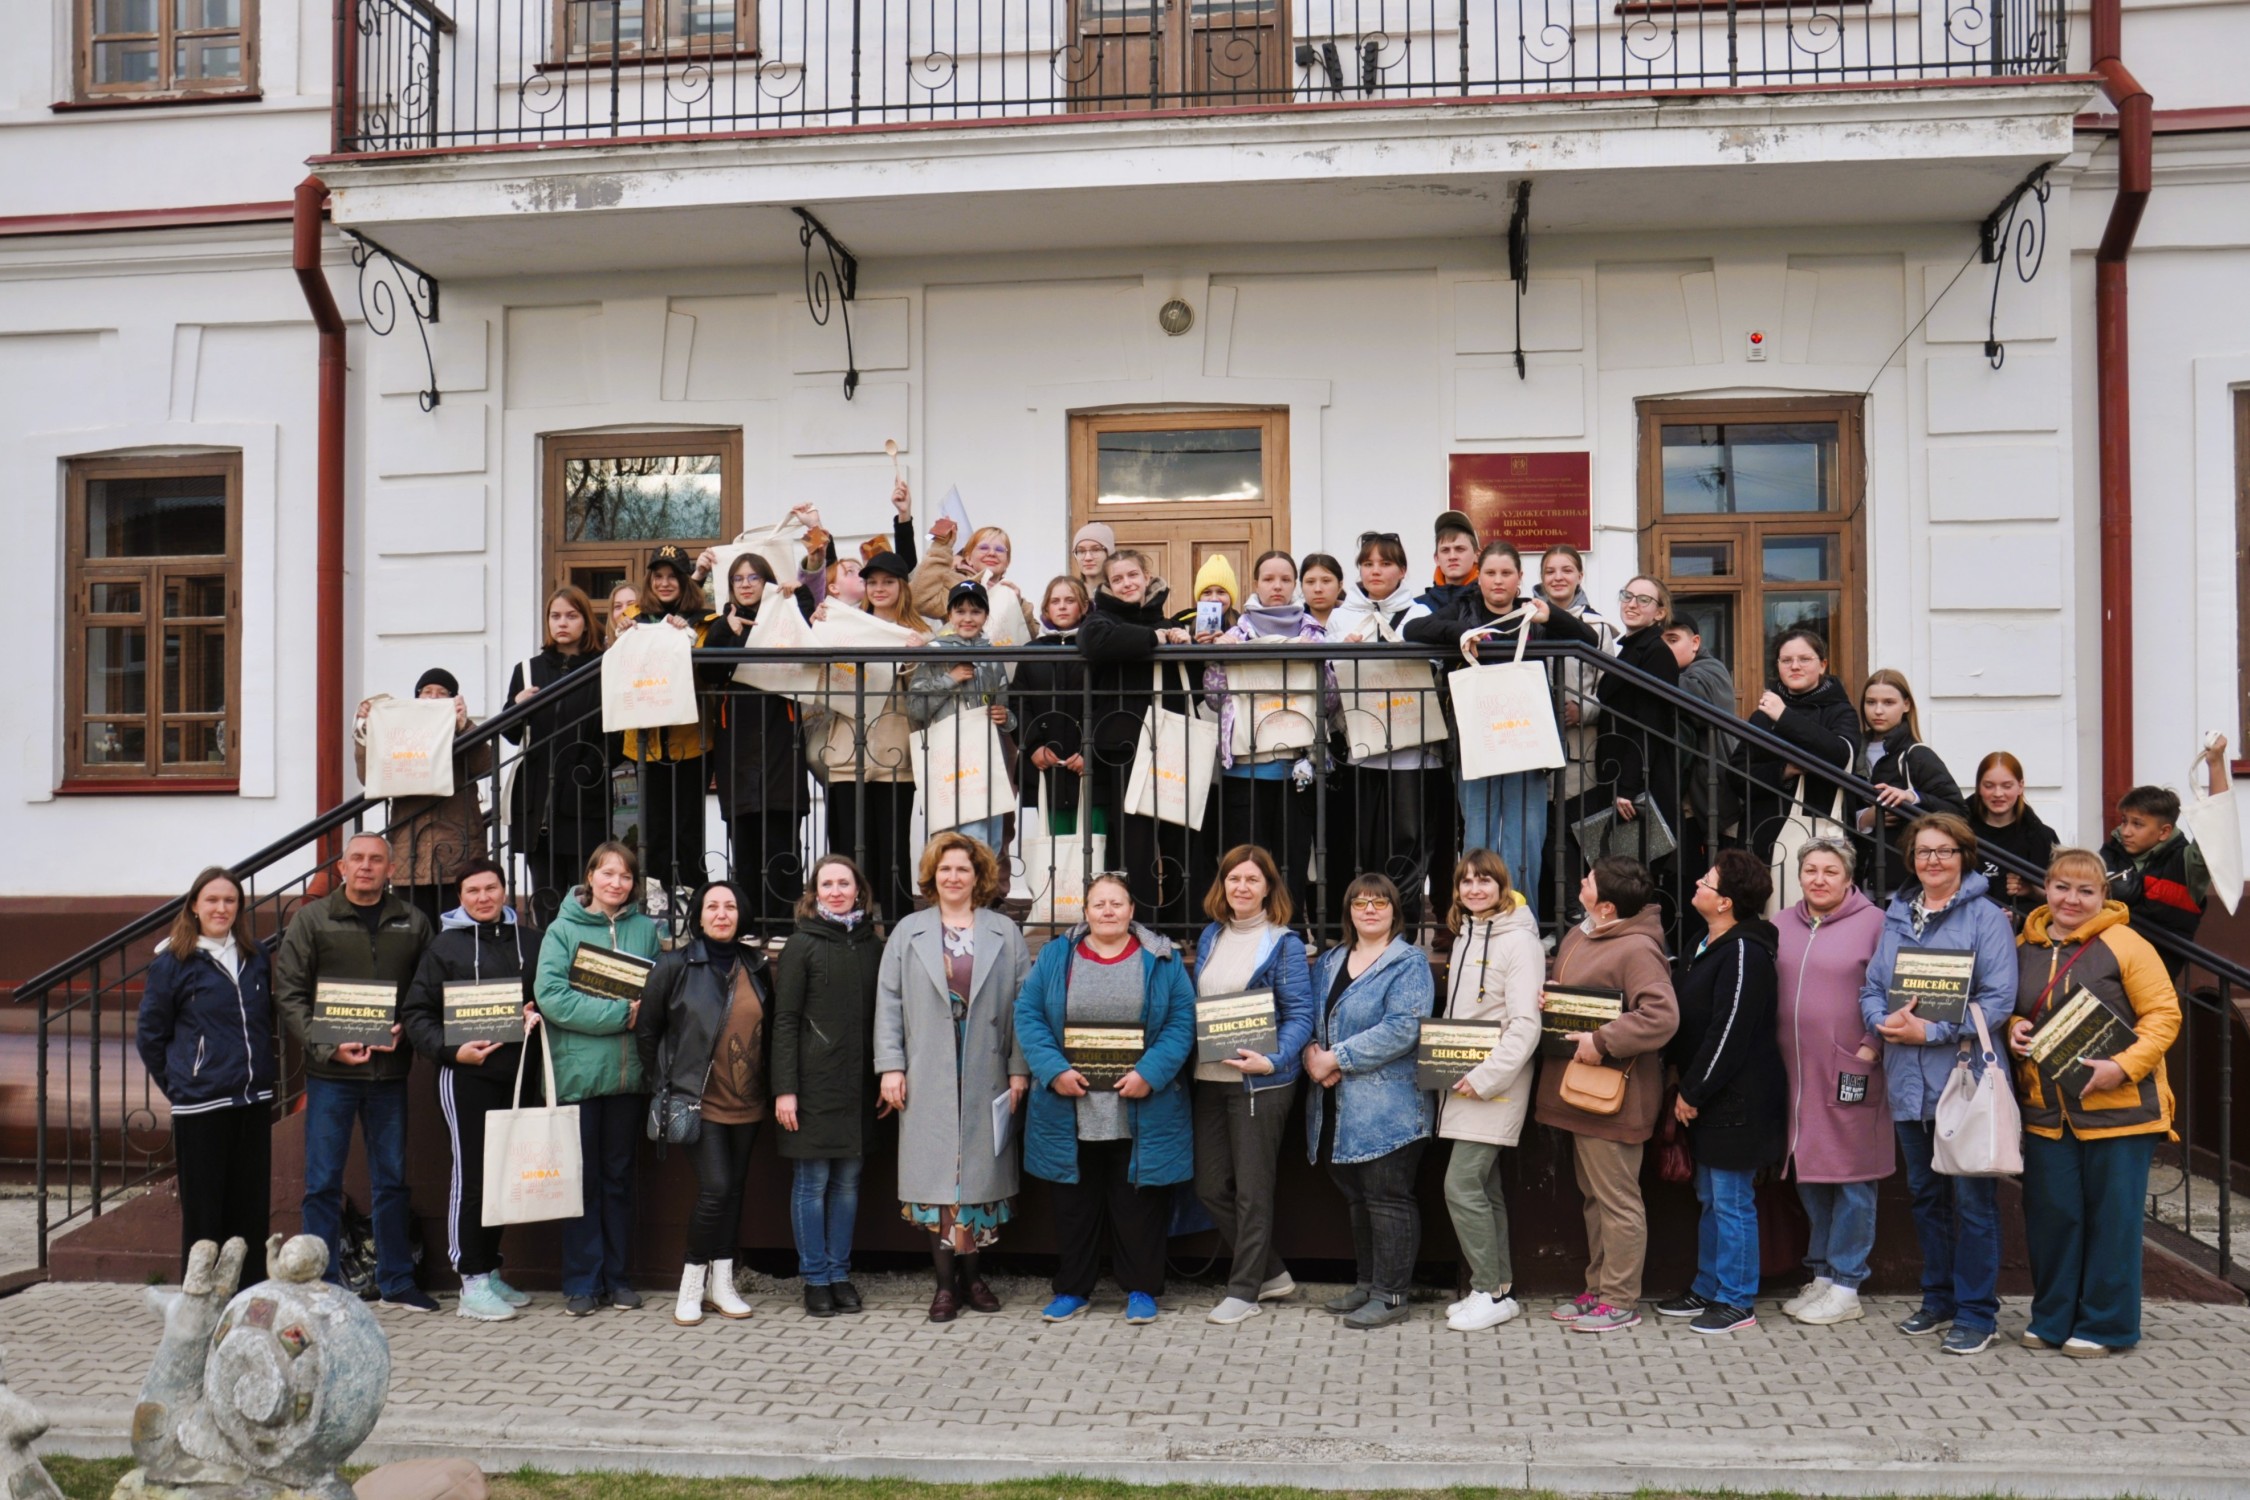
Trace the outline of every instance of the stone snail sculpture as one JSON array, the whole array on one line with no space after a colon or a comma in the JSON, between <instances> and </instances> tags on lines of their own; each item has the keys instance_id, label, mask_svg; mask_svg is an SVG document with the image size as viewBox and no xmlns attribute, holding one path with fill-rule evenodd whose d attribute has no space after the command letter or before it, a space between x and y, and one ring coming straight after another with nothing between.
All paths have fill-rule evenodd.
<instances>
[{"instance_id":1,"label":"stone snail sculpture","mask_svg":"<svg viewBox=\"0 0 2250 1500\"><path fill-rule=\"evenodd\" d=\"M4 1477L6 1500L62 1500L62 1493L31 1449L31 1444L49 1428L45 1416L6 1385L4 1376L0 1376L0 1477Z\"/></svg>"},{"instance_id":2,"label":"stone snail sculpture","mask_svg":"<svg viewBox=\"0 0 2250 1500\"><path fill-rule=\"evenodd\" d=\"M141 1496L192 1497L196 1500L267 1500L290 1496L352 1500L353 1491L337 1470L370 1434L386 1400L390 1370L389 1344L376 1318L357 1297L321 1279L327 1264L326 1246L316 1236L275 1237L267 1242L271 1279L234 1294L247 1249L241 1239L194 1245L180 1289L148 1289L165 1328L135 1411L130 1445L140 1467L119 1482L112 1500Z\"/></svg>"}]
</instances>

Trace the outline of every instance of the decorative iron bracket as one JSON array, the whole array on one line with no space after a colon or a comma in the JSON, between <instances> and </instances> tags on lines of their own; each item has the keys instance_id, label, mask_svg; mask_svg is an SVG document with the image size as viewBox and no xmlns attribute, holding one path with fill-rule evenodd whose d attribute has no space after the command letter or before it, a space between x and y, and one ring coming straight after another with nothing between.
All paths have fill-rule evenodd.
<instances>
[{"instance_id":1,"label":"decorative iron bracket","mask_svg":"<svg viewBox=\"0 0 2250 1500\"><path fill-rule=\"evenodd\" d=\"M422 411L432 411L441 400L427 328L440 320L440 285L435 277L356 231L342 230L353 242L350 258L358 273L358 290L363 319L374 336L387 337L397 324L399 298L390 289L395 279L421 340L429 384L417 395ZM388 269L370 274L370 269L379 256Z\"/></svg>"},{"instance_id":2,"label":"decorative iron bracket","mask_svg":"<svg viewBox=\"0 0 2250 1500\"><path fill-rule=\"evenodd\" d=\"M1527 365L1523 347L1522 310L1528 282L1528 202L1531 186L1527 178L1517 183L1507 233L1507 248L1510 275L1515 291L1515 332L1514 365L1520 381L1527 379Z\"/></svg>"},{"instance_id":3,"label":"decorative iron bracket","mask_svg":"<svg viewBox=\"0 0 2250 1500\"><path fill-rule=\"evenodd\" d=\"M832 306L841 311L847 358L843 389L847 401L853 399L859 380L848 309L856 297L858 260L814 215L801 207L792 209L801 221L798 235L805 254L805 287L809 314L817 326L827 326ZM828 262L825 268L816 266L813 250L817 238Z\"/></svg>"},{"instance_id":4,"label":"decorative iron bracket","mask_svg":"<svg viewBox=\"0 0 2250 1500\"><path fill-rule=\"evenodd\" d=\"M2047 236L2046 206L2052 190L2047 178L2050 166L2042 165L2008 194L1980 226L1980 259L1995 266L1988 316L1988 335L1983 347L1990 366L1996 371L2004 365L2005 345L1997 339L1997 303L2004 274L2011 265L2020 283L2032 283L2042 266ZM2028 197L2031 207L2027 213L2023 207Z\"/></svg>"}]
</instances>

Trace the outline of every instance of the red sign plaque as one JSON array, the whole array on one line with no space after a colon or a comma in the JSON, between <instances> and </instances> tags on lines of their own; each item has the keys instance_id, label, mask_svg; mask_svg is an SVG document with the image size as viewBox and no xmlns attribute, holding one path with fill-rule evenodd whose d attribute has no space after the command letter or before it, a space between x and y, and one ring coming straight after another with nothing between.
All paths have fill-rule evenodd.
<instances>
[{"instance_id":1,"label":"red sign plaque","mask_svg":"<svg viewBox=\"0 0 2250 1500\"><path fill-rule=\"evenodd\" d=\"M1589 550L1591 543L1590 506L1590 454L1583 452L1452 454L1449 459L1449 506L1469 516L1481 541L1505 538L1527 553L1559 543Z\"/></svg>"}]
</instances>

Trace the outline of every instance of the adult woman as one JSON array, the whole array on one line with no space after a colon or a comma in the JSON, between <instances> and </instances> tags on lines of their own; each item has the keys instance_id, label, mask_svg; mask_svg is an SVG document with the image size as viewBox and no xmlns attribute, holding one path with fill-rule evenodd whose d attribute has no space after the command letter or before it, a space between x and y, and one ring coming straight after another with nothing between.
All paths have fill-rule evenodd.
<instances>
[{"instance_id":1,"label":"adult woman","mask_svg":"<svg viewBox=\"0 0 2250 1500\"><path fill-rule=\"evenodd\" d=\"M1894 832L1917 815L1940 812L1962 815L1966 810L1960 788L1940 757L1921 740L1916 702L1905 676L1886 667L1871 674L1861 694L1860 711L1865 738L1858 772L1877 786L1877 806L1861 810L1855 822L1861 833L1876 836L1879 816L1884 829ZM1903 876L1894 866L1892 876Z\"/></svg>"},{"instance_id":2,"label":"adult woman","mask_svg":"<svg viewBox=\"0 0 2250 1500\"><path fill-rule=\"evenodd\" d=\"M1187 644L1191 633L1167 619L1165 591L1154 587L1146 560L1139 552L1121 548L1106 563L1106 585L1080 628L1080 645L1087 661L1093 700L1088 791L1112 832L1112 853L1127 876L1137 910L1149 924L1169 933L1187 930L1187 870L1200 864L1195 853L1209 845L1204 834L1139 815L1124 815L1125 793L1152 698L1174 712L1189 713L1193 670L1187 663L1153 661L1158 646Z\"/></svg>"},{"instance_id":3,"label":"adult woman","mask_svg":"<svg viewBox=\"0 0 2250 1500\"><path fill-rule=\"evenodd\" d=\"M2107 899L2108 876L2099 854L2074 848L2057 853L2047 869L2046 904L2029 915L2020 941L2016 1014L2009 1027L2024 1103L2024 1206L2034 1294L2024 1345L2091 1359L2136 1345L2141 1334L2142 1217L2154 1147L2170 1137L2175 1108L2164 1059L2183 1022L2178 996L2160 954L2128 925L2125 904ZM2080 991L2090 995L2129 1040L2107 1056L2031 1061L2033 1030Z\"/></svg>"},{"instance_id":4,"label":"adult woman","mask_svg":"<svg viewBox=\"0 0 2250 1500\"><path fill-rule=\"evenodd\" d=\"M1606 806L1630 826L1641 816L1637 800L1644 795L1675 836L1682 825L1674 749L1677 734L1676 713L1670 701L1625 672L1604 672L1594 692L1603 715L1593 751L1592 777L1582 805L1573 810L1574 821ZM1678 686L1680 668L1663 634L1671 619L1671 595L1665 584L1642 574L1629 579L1617 598L1624 630L1613 643L1620 662L1667 686ZM1633 847L1644 863L1664 863L1644 842ZM1566 857L1565 868L1575 873L1579 861Z\"/></svg>"},{"instance_id":5,"label":"adult woman","mask_svg":"<svg viewBox=\"0 0 2250 1500\"><path fill-rule=\"evenodd\" d=\"M521 749L510 787L510 843L526 860L532 881L527 903L539 924L550 923L565 893L582 872L593 847L610 836L609 748L600 723L599 677L591 674L567 693L548 693L528 719L502 732ZM545 645L513 669L506 699L512 705L532 700L598 656L603 644L590 599L574 585L555 590L547 602Z\"/></svg>"},{"instance_id":6,"label":"adult woman","mask_svg":"<svg viewBox=\"0 0 2250 1500\"><path fill-rule=\"evenodd\" d=\"M1325 629L1344 598L1345 578L1341 562L1323 551L1306 554L1297 567L1301 600L1306 613Z\"/></svg>"},{"instance_id":7,"label":"adult woman","mask_svg":"<svg viewBox=\"0 0 2250 1500\"><path fill-rule=\"evenodd\" d=\"M1455 788L1445 762L1442 727L1433 743L1392 749L1374 748L1351 761L1348 820L1338 819L1332 778L1329 843L1332 849L1343 843L1338 830L1350 830L1351 844L1329 866L1336 870L1380 869L1399 887L1408 926L1420 926L1426 889L1442 893L1451 889L1458 842ZM1407 622L1428 616L1429 610L1402 587L1408 563L1402 542L1396 533L1363 533L1356 552L1357 592L1340 606L1330 623L1331 637L1357 642L1398 641ZM1377 699L1373 686L1362 688L1359 663L1341 685L1348 710L1373 707ZM1343 914L1340 880L1331 879L1329 920L1340 925ZM1419 706L1425 716L1442 715L1444 709L1433 692Z\"/></svg>"},{"instance_id":8,"label":"adult woman","mask_svg":"<svg viewBox=\"0 0 2250 1500\"><path fill-rule=\"evenodd\" d=\"M1468 851L1456 867L1454 893L1446 925L1457 935L1449 964L1444 1015L1449 1020L1500 1024L1488 1056L1440 1097L1437 1135L1453 1142L1444 1180L1445 1201L1465 1263L1470 1295L1448 1308L1448 1328L1472 1333L1510 1321L1521 1313L1514 1297L1507 1207L1499 1176L1501 1152L1517 1145L1529 1110L1531 1073L1540 1030L1540 999L1546 963L1537 925L1499 856L1480 849Z\"/></svg>"},{"instance_id":9,"label":"adult woman","mask_svg":"<svg viewBox=\"0 0 2250 1500\"><path fill-rule=\"evenodd\" d=\"M1274 1192L1281 1141L1313 1024L1314 1006L1304 944L1289 925L1294 909L1270 853L1249 843L1226 851L1203 905L1211 921L1198 940L1194 982L1199 999L1266 989L1274 998L1277 1040L1271 1054L1238 1047L1234 1056L1195 1067L1195 1189L1232 1261L1225 1296L1206 1317L1213 1323L1231 1326L1259 1313L1261 1301L1291 1296L1296 1286L1273 1243Z\"/></svg>"},{"instance_id":10,"label":"adult woman","mask_svg":"<svg viewBox=\"0 0 2250 1500\"><path fill-rule=\"evenodd\" d=\"M713 683L709 761L714 771L721 813L726 824L736 887L744 896L744 930L764 940L781 930L801 886L800 825L809 804L799 710L791 700L734 682L731 669L722 669ZM736 556L727 569L725 607L705 633L706 646L744 648L769 589L781 589L771 563L756 552ZM808 618L815 606L806 590L781 590Z\"/></svg>"},{"instance_id":11,"label":"adult woman","mask_svg":"<svg viewBox=\"0 0 2250 1500\"><path fill-rule=\"evenodd\" d=\"M1433 987L1427 958L1407 941L1397 889L1382 875L1362 874L1345 891L1354 937L1321 956L1314 978L1315 1004L1321 1008L1303 1057L1305 1071L1317 1087L1308 1096L1306 1120L1309 1159L1325 1168L1348 1204L1356 1264L1355 1285L1323 1306L1354 1330L1386 1326L1408 1316L1408 1292L1420 1237L1414 1178L1433 1123L1431 1100L1415 1086L1414 1058L1421 1020L1430 1015Z\"/></svg>"},{"instance_id":12,"label":"adult woman","mask_svg":"<svg viewBox=\"0 0 2250 1500\"><path fill-rule=\"evenodd\" d=\"M1110 554L1117 549L1114 529L1103 522L1089 522L1074 533L1071 545L1072 575L1090 598L1102 589L1105 565Z\"/></svg>"},{"instance_id":13,"label":"adult woman","mask_svg":"<svg viewBox=\"0 0 2250 1500\"><path fill-rule=\"evenodd\" d=\"M1191 1109L1185 1075L1194 1053L1194 987L1169 940L1134 922L1131 897L1122 876L1101 873L1086 885L1085 923L1045 946L1016 1002L1016 1029L1034 1084L1024 1128L1025 1170L1051 1184L1059 1262L1042 1320L1061 1323L1088 1310L1106 1241L1114 1278L1127 1295L1126 1322L1154 1323L1163 1283L1171 1185L1189 1179L1193 1171ZM1117 1029L1138 1041L1138 1055L1127 1071L1108 1087L1094 1085L1065 1051L1066 1028Z\"/></svg>"},{"instance_id":14,"label":"adult woman","mask_svg":"<svg viewBox=\"0 0 2250 1500\"><path fill-rule=\"evenodd\" d=\"M964 1302L977 1312L997 1312L1001 1305L979 1274L979 1252L993 1244L1011 1213L1018 1182L1017 1156L995 1138L995 1106L1005 1097L1009 1114L1019 1116L1030 1077L1016 1037L1015 1002L1030 964L1021 929L989 905L1003 878L989 848L950 829L930 839L919 864L919 886L934 904L895 922L881 960L873 1058L883 1106L901 1115L898 1192L904 1218L930 1232L936 1287L928 1315L932 1322L952 1322Z\"/></svg>"},{"instance_id":15,"label":"adult woman","mask_svg":"<svg viewBox=\"0 0 2250 1500\"><path fill-rule=\"evenodd\" d=\"M950 594L961 582L979 582L988 588L1003 582L1012 557L1012 544L1006 531L992 525L975 529L957 555L954 549L954 523L942 520L933 528L931 550L913 569L911 577L911 602L920 613L933 619L943 619L948 614ZM1013 622L994 622L995 631L1004 639L1028 641L1038 632L1028 604L1010 586L1010 599L1003 607L1016 609L1019 617Z\"/></svg>"},{"instance_id":16,"label":"adult woman","mask_svg":"<svg viewBox=\"0 0 2250 1500\"><path fill-rule=\"evenodd\" d=\"M1596 693L1605 677L1585 661L1571 660L1559 664L1555 674L1561 693L1561 717L1565 762L1560 775L1561 800L1566 810L1565 825L1554 830L1546 856L1550 868L1560 871L1560 884L1566 889L1575 885L1583 863L1576 855L1576 840L1569 824L1591 813L1602 790L1594 756L1602 707ZM1554 544L1539 557L1540 592L1552 609L1568 612L1597 633L1599 649L1615 655L1618 627L1594 608L1583 586L1584 564L1582 553L1567 544ZM1539 886L1538 871L1517 872L1529 884Z\"/></svg>"},{"instance_id":17,"label":"adult woman","mask_svg":"<svg viewBox=\"0 0 2250 1500\"><path fill-rule=\"evenodd\" d=\"M183 1264L196 1241L242 1238L247 1248L243 1274L264 1277L270 1187L272 1106L277 1072L271 975L268 958L242 925L242 888L225 869L211 866L191 882L163 946L147 970L137 1028L137 1048L150 1080L168 1101L180 1203Z\"/></svg>"},{"instance_id":18,"label":"adult woman","mask_svg":"<svg viewBox=\"0 0 2250 1500\"><path fill-rule=\"evenodd\" d=\"M704 724L700 722L651 730L627 730L623 737L623 756L637 763L640 791L643 867L667 894L699 884L704 876L704 800L710 772L705 757L708 741ZM714 618L683 548L667 543L651 555L639 601L626 611L635 628L661 626L689 631L695 645L702 645Z\"/></svg>"},{"instance_id":19,"label":"adult woman","mask_svg":"<svg viewBox=\"0 0 2250 1500\"><path fill-rule=\"evenodd\" d=\"M1785 1146L1787 1078L1775 1034L1777 932L1763 916L1772 885L1764 863L1742 849L1721 850L1691 897L1705 927L1706 939L1678 987L1679 1028L1665 1050L1680 1072L1674 1115L1688 1129L1700 1205L1697 1275L1688 1293L1657 1304L1660 1315L1692 1318L1691 1331L1715 1336L1755 1325L1754 1305L1760 1278L1759 1235L1753 1188L1756 1172L1781 1158Z\"/></svg>"},{"instance_id":20,"label":"adult woman","mask_svg":"<svg viewBox=\"0 0 2250 1500\"><path fill-rule=\"evenodd\" d=\"M882 947L869 911L864 878L854 861L833 852L820 858L796 910L796 929L779 955L770 1054L779 1154L792 1163L791 1219L808 1315L817 1317L860 1312L863 1302L848 1276L861 1173L874 1102L871 1056Z\"/></svg>"},{"instance_id":21,"label":"adult woman","mask_svg":"<svg viewBox=\"0 0 2250 1500\"><path fill-rule=\"evenodd\" d=\"M537 1022L547 1025L554 1063L554 1103L578 1105L583 1179L583 1213L561 1227L562 1287L570 1316L590 1316L601 1304L636 1309L642 1300L625 1278L632 1214L634 1153L643 1122L644 1075L632 1032L644 1002L582 991L570 983L572 961L582 945L654 960L661 944L658 925L639 909L641 871L632 849L612 840L596 847L588 862L585 884L565 898L541 943L534 987Z\"/></svg>"},{"instance_id":22,"label":"adult woman","mask_svg":"<svg viewBox=\"0 0 2250 1500\"><path fill-rule=\"evenodd\" d=\"M1855 854L1850 841L1837 837L1809 840L1796 857L1802 899L1779 912L1777 1034L1788 1079L1788 1127L1785 1161L1792 1166L1811 1229L1805 1259L1814 1279L1782 1307L1786 1314L1802 1323L1825 1326L1863 1317L1858 1289L1867 1279L1876 1230L1877 1183L1896 1170L1895 1142L1886 1111L1881 1039L1866 1028L1858 1001L1883 925L1882 911L1853 884Z\"/></svg>"},{"instance_id":23,"label":"adult woman","mask_svg":"<svg viewBox=\"0 0 2250 1500\"><path fill-rule=\"evenodd\" d=\"M907 674L902 667L884 693L868 693L863 706L838 694L831 708L819 710L808 727L808 759L825 789L827 847L853 856L863 869L873 871L870 898L883 920L894 921L914 909L912 822L915 787L901 684ZM881 552L868 560L863 571L866 593L859 610L907 630L907 645L922 645L928 625L907 603L907 565L895 552Z\"/></svg>"},{"instance_id":24,"label":"adult woman","mask_svg":"<svg viewBox=\"0 0 2250 1500\"><path fill-rule=\"evenodd\" d=\"M1207 702L1218 713L1221 767L1219 838L1262 845L1273 853L1295 910L1310 910L1312 852L1319 820L1314 761L1322 755L1329 724L1339 707L1332 673L1323 662L1300 660L1266 664L1281 671L1285 705L1260 722L1254 713L1259 694L1230 689L1229 666L1216 659L1205 667L1202 679ZM1259 555L1253 567L1254 595L1250 606L1216 642L1228 648L1276 639L1303 642L1325 642L1326 631L1294 598L1297 583L1294 559L1276 549Z\"/></svg>"},{"instance_id":25,"label":"adult woman","mask_svg":"<svg viewBox=\"0 0 2250 1500\"><path fill-rule=\"evenodd\" d=\"M1986 876L1991 898L2009 912L2012 925L2019 928L2043 895L2041 884L2016 874L2004 872L1990 856L1993 849L2003 850L2042 870L2049 866L2060 837L2042 821L2025 796L2023 764L2012 754L2002 749L1987 754L1977 767L1975 795L1968 808L1968 820L1980 843L1979 872Z\"/></svg>"},{"instance_id":26,"label":"adult woman","mask_svg":"<svg viewBox=\"0 0 2250 1500\"><path fill-rule=\"evenodd\" d=\"M1049 581L1039 605L1043 631L1030 644L1052 650L1018 665L1011 696L1022 726L1018 736L1021 796L1027 811L1045 807L1050 820L1049 833L1062 833L1076 826L1081 781L1087 773L1083 744L1085 663L1075 650L1079 628L1090 604L1089 595L1076 577L1059 576ZM1097 816L1094 832L1106 832L1106 823ZM1048 872L1032 872L1035 886Z\"/></svg>"},{"instance_id":27,"label":"adult woman","mask_svg":"<svg viewBox=\"0 0 2250 1500\"><path fill-rule=\"evenodd\" d=\"M1965 821L1951 814L1930 814L1909 825L1904 838L1914 874L1891 899L1859 999L1863 1026L1882 1038L1888 1103L1907 1171L1923 1261L1921 1307L1898 1326L1911 1337L1945 1330L1944 1352L1970 1356L1990 1346L1996 1325L2000 1243L1994 1178L1944 1176L1933 1168L1936 1107L1964 1037L1977 1038L1973 1021L1924 1020L1912 1000L1894 1011L1889 998L1897 954L1903 948L1965 950L1975 954L1969 998L1997 1039L2014 1007L2018 980L2015 947L2006 917L1985 897L1988 883L1975 870L1976 840ZM1980 1049L1970 1047L1971 1066L1982 1074Z\"/></svg>"},{"instance_id":28,"label":"adult woman","mask_svg":"<svg viewBox=\"0 0 2250 1500\"><path fill-rule=\"evenodd\" d=\"M1652 879L1644 865L1614 855L1594 862L1578 892L1588 916L1565 933L1554 959L1552 983L1617 991L1624 996L1621 1015L1588 1032L1573 1033L1574 1061L1584 1067L1618 1067L1626 1075L1622 1103L1613 1113L1594 1113L1563 1095L1565 1067L1542 1068L1534 1108L1537 1121L1572 1135L1575 1177L1583 1199L1589 1254L1584 1292L1550 1314L1580 1332L1608 1332L1636 1325L1646 1251L1646 1214L1638 1183L1642 1156L1656 1123L1664 1088L1659 1055L1678 1027L1678 1011Z\"/></svg>"},{"instance_id":29,"label":"adult woman","mask_svg":"<svg viewBox=\"0 0 2250 1500\"><path fill-rule=\"evenodd\" d=\"M1843 686L1827 672L1827 641L1817 632L1800 626L1785 631L1774 640L1773 683L1760 697L1747 723L1769 731L1794 747L1787 759L1744 740L1740 742L1746 776L1742 830L1747 847L1769 861L1787 818L1803 809L1826 818L1834 799L1824 790L1805 781L1803 768L1817 764L1848 772L1856 763L1862 741L1858 717ZM1785 903L1795 898L1787 871L1776 881Z\"/></svg>"},{"instance_id":30,"label":"adult woman","mask_svg":"<svg viewBox=\"0 0 2250 1500\"><path fill-rule=\"evenodd\" d=\"M764 949L744 932L742 892L729 880L700 886L690 903L690 940L656 960L634 1028L640 1067L659 1095L660 1112L692 1109L700 1122L687 1148L699 1191L689 1218L686 1255L672 1321L681 1326L697 1326L707 1306L732 1320L752 1315L734 1285L734 1256L739 1237L743 1184L759 1125L768 1113L768 1039L772 997Z\"/></svg>"},{"instance_id":31,"label":"adult woman","mask_svg":"<svg viewBox=\"0 0 2250 1500\"><path fill-rule=\"evenodd\" d=\"M1404 632L1408 639L1448 647L1473 664L1488 656L1495 662L1511 660L1519 636L1527 632L1534 639L1569 639L1599 645L1599 633L1565 610L1554 609L1538 594L1519 600L1523 582L1520 553L1507 541L1492 541L1480 554L1475 589L1460 597L1446 613L1408 622ZM1539 861L1546 837L1549 788L1547 772L1532 770L1460 782L1463 847L1494 849L1511 871L1531 870ZM1537 916L1536 891L1522 891Z\"/></svg>"}]
</instances>

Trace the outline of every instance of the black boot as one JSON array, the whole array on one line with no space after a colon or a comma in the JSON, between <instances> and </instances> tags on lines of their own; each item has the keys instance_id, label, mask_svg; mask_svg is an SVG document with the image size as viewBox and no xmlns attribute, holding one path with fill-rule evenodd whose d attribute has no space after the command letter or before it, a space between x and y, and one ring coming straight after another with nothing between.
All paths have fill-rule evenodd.
<instances>
[{"instance_id":1,"label":"black boot","mask_svg":"<svg viewBox=\"0 0 2250 1500\"><path fill-rule=\"evenodd\" d=\"M863 1303L859 1290L848 1280L831 1284L829 1288L837 1312L849 1314L862 1311Z\"/></svg>"},{"instance_id":2,"label":"black boot","mask_svg":"<svg viewBox=\"0 0 2250 1500\"><path fill-rule=\"evenodd\" d=\"M835 1316L839 1310L837 1303L830 1286L807 1284L804 1289L804 1304L807 1315L816 1318L826 1318Z\"/></svg>"}]
</instances>

